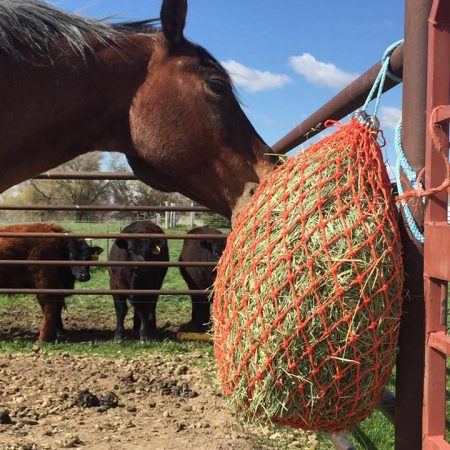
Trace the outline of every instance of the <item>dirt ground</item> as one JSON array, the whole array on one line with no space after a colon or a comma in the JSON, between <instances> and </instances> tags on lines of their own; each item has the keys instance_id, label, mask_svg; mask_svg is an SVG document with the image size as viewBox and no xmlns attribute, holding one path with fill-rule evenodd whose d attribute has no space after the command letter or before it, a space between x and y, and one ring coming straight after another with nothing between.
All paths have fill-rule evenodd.
<instances>
[{"instance_id":1,"label":"dirt ground","mask_svg":"<svg viewBox=\"0 0 450 450\"><path fill-rule=\"evenodd\" d=\"M188 449L228 450L301 448L306 449L318 448L316 436L297 430L282 431L260 426L244 426L231 412L217 385L214 358L207 352L195 350L180 355L168 353L146 353L136 358L119 357L112 359L95 356L74 356L68 353L46 354L46 350L35 345L30 353L0 354L0 450L19 450L76 448L105 450L164 449ZM111 341L113 334L113 318L109 314L88 316L69 309L70 314L64 314L68 342ZM35 340L41 312L32 309L22 303L13 303L13 308L0 316L0 339L7 342L14 339ZM159 323L159 339L172 339L179 324Z\"/></svg>"},{"instance_id":2,"label":"dirt ground","mask_svg":"<svg viewBox=\"0 0 450 450\"><path fill-rule=\"evenodd\" d=\"M314 435L309 436L299 431L281 435L268 428L243 428L227 407L219 391L212 382L214 367L206 362L202 368L198 366L202 357L200 351L181 356L153 355L128 361L86 357L77 357L64 354L48 357L36 349L31 354L0 355L0 411L0 422L8 422L10 417L12 423L0 425L0 449L55 449L79 447L85 449L215 449L314 448L317 443ZM91 406L94 398L85 393L86 389L107 405Z\"/></svg>"}]
</instances>

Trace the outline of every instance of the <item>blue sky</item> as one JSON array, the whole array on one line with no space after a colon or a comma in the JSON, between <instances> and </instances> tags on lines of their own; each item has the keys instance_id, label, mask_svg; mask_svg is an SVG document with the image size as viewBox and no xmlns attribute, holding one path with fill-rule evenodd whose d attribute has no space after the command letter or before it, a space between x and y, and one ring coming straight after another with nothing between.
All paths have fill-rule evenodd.
<instances>
[{"instance_id":1,"label":"blue sky","mask_svg":"<svg viewBox=\"0 0 450 450\"><path fill-rule=\"evenodd\" d=\"M380 0L376 2L366 2L359 0L332 1L282 0L229 0L225 1L199 0L190 0L187 25L185 33L188 38L206 47L226 66L238 85L238 91L246 112L257 130L270 146L335 94L353 77L365 71L379 59L387 46L403 37L404 1ZM139 19L159 16L161 0L55 0L51 2L64 9L95 18L115 15L123 19ZM383 97L380 118L388 141L387 154L388 163L392 165L395 159L392 147L392 129L401 113L401 89L397 87Z\"/></svg>"}]
</instances>

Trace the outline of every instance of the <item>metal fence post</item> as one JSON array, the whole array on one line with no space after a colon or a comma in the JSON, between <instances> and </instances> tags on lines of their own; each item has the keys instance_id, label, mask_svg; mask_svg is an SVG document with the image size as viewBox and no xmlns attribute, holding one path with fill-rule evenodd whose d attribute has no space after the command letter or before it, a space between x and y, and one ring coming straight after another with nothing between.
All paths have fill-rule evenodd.
<instances>
[{"instance_id":1,"label":"metal fence post","mask_svg":"<svg viewBox=\"0 0 450 450\"><path fill-rule=\"evenodd\" d=\"M405 261L405 271L406 275L405 290L408 294L404 301L399 341L400 350L397 362L396 385L395 436L395 450L413 450L422 448L422 414L425 334L425 320L422 247L414 244L403 227L402 232ZM411 165L417 172L425 166L426 99L427 79L428 19L430 14L432 0L405 0L405 36L403 70L403 142L404 152ZM419 200L410 204L419 225L423 225L423 208ZM405 190L411 189L405 184Z\"/></svg>"},{"instance_id":2,"label":"metal fence post","mask_svg":"<svg viewBox=\"0 0 450 450\"><path fill-rule=\"evenodd\" d=\"M169 211L166 210L165 213L165 229L167 230L169 227ZM166 208L167 207L169 206L169 202L166 201L165 204Z\"/></svg>"}]
</instances>

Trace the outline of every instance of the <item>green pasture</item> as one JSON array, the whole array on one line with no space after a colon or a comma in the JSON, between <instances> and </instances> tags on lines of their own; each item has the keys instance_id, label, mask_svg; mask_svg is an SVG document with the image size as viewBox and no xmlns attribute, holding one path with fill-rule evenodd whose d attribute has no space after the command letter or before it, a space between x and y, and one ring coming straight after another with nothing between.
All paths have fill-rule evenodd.
<instances>
[{"instance_id":1,"label":"green pasture","mask_svg":"<svg viewBox=\"0 0 450 450\"><path fill-rule=\"evenodd\" d=\"M95 339L84 342L59 342L52 344L43 344L42 349L50 356L61 351L72 354L98 356L112 358L131 358L157 352L163 354L181 354L199 350L205 356L198 361L212 361L213 357L212 345L208 343L181 342L177 340L175 332L178 326L189 321L191 309L191 301L189 297L180 296L160 297L157 308L158 327L162 330L157 340L145 344L132 340L117 343L113 341L114 313L113 303L111 296L74 296L67 299L67 310L64 316L64 321L74 315L79 322L86 318L87 323L106 323L111 325L110 330L106 330L101 339ZM359 450L389 450L394 448L394 428L382 414L377 411L363 423L348 435ZM30 315L36 332L40 319L40 310L33 296L19 296L15 298L7 296L0 296L0 319L6 315L17 317L21 314ZM76 232L119 232L126 223L72 223L60 223L67 229ZM0 353L32 352L34 338L13 339L6 336L0 340ZM108 289L109 279L106 268L93 268L91 273L92 277L89 283L79 283L76 287L82 289ZM187 289L178 268L170 268L164 282L163 289ZM171 260L178 260L183 241L169 239L169 251ZM105 249L100 259L105 259L113 241L94 239L92 243ZM320 449L332 449L332 445L326 434L319 434ZM186 229L167 230L168 233L184 233ZM128 327L131 327L131 314L128 313ZM394 390L394 386L389 386L390 390Z\"/></svg>"}]
</instances>

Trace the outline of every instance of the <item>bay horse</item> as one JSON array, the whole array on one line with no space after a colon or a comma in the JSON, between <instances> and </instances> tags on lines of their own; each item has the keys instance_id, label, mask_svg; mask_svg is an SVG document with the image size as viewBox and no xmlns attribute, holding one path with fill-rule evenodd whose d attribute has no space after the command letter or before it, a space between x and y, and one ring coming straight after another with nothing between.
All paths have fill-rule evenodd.
<instances>
[{"instance_id":1,"label":"bay horse","mask_svg":"<svg viewBox=\"0 0 450 450\"><path fill-rule=\"evenodd\" d=\"M256 184L273 169L273 162L267 154L270 150L247 119L235 96L229 75L217 60L204 48L187 40L184 35L188 0L163 0L161 11L161 30L154 30L148 21L114 25L81 17L61 11L40 0L1 0L0 5L0 168L0 192L16 184L89 151L118 151L125 154L134 173L143 182L161 191L177 191L227 217L235 217L249 199Z\"/></svg>"}]
</instances>

